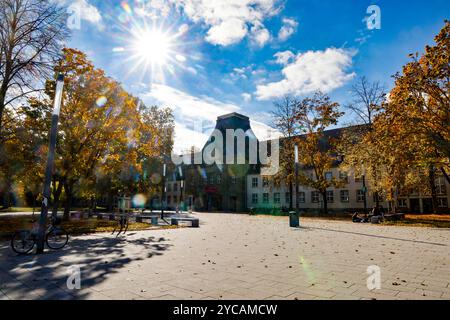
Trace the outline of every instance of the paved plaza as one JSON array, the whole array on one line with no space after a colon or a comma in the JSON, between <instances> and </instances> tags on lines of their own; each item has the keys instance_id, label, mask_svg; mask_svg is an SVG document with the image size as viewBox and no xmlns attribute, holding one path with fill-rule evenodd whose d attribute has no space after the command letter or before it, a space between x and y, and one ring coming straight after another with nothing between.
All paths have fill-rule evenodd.
<instances>
[{"instance_id":1,"label":"paved plaza","mask_svg":"<svg viewBox=\"0 0 450 320\"><path fill-rule=\"evenodd\" d=\"M223 214L203 214L194 214L201 219L201 227L197 229L187 228L133 232L117 239L109 234L98 234L71 238L68 246L60 252L51 252L41 256L18 256L12 253L7 242L0 243L0 299L247 299L309 299L450 299L450 233L448 229L393 227L311 219L302 219L302 229L291 229L288 225L288 218ZM381 271L381 289L370 291L367 287L367 268L373 265L379 266ZM66 285L69 274L69 267L79 266L81 271L81 290L69 290Z\"/></svg>"}]
</instances>

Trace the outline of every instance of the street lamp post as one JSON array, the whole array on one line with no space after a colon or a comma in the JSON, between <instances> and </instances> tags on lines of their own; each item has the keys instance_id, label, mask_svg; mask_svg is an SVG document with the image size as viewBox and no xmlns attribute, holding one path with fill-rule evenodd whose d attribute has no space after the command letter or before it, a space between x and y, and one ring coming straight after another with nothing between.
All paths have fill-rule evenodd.
<instances>
[{"instance_id":1,"label":"street lamp post","mask_svg":"<svg viewBox=\"0 0 450 320\"><path fill-rule=\"evenodd\" d=\"M180 203L181 213L183 213L184 205L183 191L184 189L184 180L181 180L180 185Z\"/></svg>"},{"instance_id":2,"label":"street lamp post","mask_svg":"<svg viewBox=\"0 0 450 320\"><path fill-rule=\"evenodd\" d=\"M167 167L166 163L163 164L163 169L162 186L162 191L161 208L161 219L164 220L164 211L166 192L166 187L165 183L166 171ZM164 162L165 162L165 158L164 157Z\"/></svg>"},{"instance_id":3,"label":"street lamp post","mask_svg":"<svg viewBox=\"0 0 450 320\"><path fill-rule=\"evenodd\" d=\"M53 172L58 126L64 83L64 76L60 73L57 79L53 110L50 137L48 156L44 183L43 198L40 217L39 220L39 226L37 238L37 249L36 253L40 254L44 252L44 246L45 234L48 211L49 200L51 196L51 183Z\"/></svg>"},{"instance_id":4,"label":"street lamp post","mask_svg":"<svg viewBox=\"0 0 450 320\"><path fill-rule=\"evenodd\" d=\"M299 169L299 154L298 147L299 146L295 145L295 182L296 188L295 186L296 194L296 211L298 215L299 213L299 185L298 181Z\"/></svg>"}]
</instances>

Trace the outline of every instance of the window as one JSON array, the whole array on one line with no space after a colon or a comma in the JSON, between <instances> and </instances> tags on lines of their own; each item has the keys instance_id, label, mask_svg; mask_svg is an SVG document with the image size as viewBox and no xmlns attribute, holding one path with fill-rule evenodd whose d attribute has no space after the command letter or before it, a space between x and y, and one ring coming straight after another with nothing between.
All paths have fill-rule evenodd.
<instances>
[{"instance_id":1,"label":"window","mask_svg":"<svg viewBox=\"0 0 450 320\"><path fill-rule=\"evenodd\" d=\"M290 198L290 194L291 193L287 192L285 194L285 202L286 204L290 204L290 200L291 196Z\"/></svg>"},{"instance_id":2,"label":"window","mask_svg":"<svg viewBox=\"0 0 450 320\"><path fill-rule=\"evenodd\" d=\"M274 203L276 204L280 204L281 202L281 197L280 193L275 193L274 196Z\"/></svg>"},{"instance_id":3,"label":"window","mask_svg":"<svg viewBox=\"0 0 450 320\"><path fill-rule=\"evenodd\" d=\"M170 204L171 202L171 196L167 196L166 200L167 204Z\"/></svg>"},{"instance_id":4,"label":"window","mask_svg":"<svg viewBox=\"0 0 450 320\"><path fill-rule=\"evenodd\" d=\"M349 191L347 190L341 190L340 193L340 199L342 203L348 203L350 201L349 196Z\"/></svg>"},{"instance_id":5,"label":"window","mask_svg":"<svg viewBox=\"0 0 450 320\"><path fill-rule=\"evenodd\" d=\"M258 194L252 194L252 204L258 204Z\"/></svg>"},{"instance_id":6,"label":"window","mask_svg":"<svg viewBox=\"0 0 450 320\"><path fill-rule=\"evenodd\" d=\"M263 203L265 203L265 204L269 203L269 195L268 193L264 193L263 196Z\"/></svg>"},{"instance_id":7,"label":"window","mask_svg":"<svg viewBox=\"0 0 450 320\"><path fill-rule=\"evenodd\" d=\"M326 172L325 174L325 178L327 181L331 181L333 178L333 173L331 172Z\"/></svg>"},{"instance_id":8,"label":"window","mask_svg":"<svg viewBox=\"0 0 450 320\"><path fill-rule=\"evenodd\" d=\"M406 208L408 207L407 203L407 199L398 199L398 207L401 208Z\"/></svg>"},{"instance_id":9,"label":"window","mask_svg":"<svg viewBox=\"0 0 450 320\"><path fill-rule=\"evenodd\" d=\"M446 195L446 189L445 182L443 177L438 177L440 178L436 179L436 191L438 195Z\"/></svg>"},{"instance_id":10,"label":"window","mask_svg":"<svg viewBox=\"0 0 450 320\"><path fill-rule=\"evenodd\" d=\"M320 195L318 191L312 191L311 194L311 202L314 203L319 203L320 199Z\"/></svg>"},{"instance_id":11,"label":"window","mask_svg":"<svg viewBox=\"0 0 450 320\"><path fill-rule=\"evenodd\" d=\"M176 192L178 191L178 184L176 183L174 183L173 187L173 191Z\"/></svg>"},{"instance_id":12,"label":"window","mask_svg":"<svg viewBox=\"0 0 450 320\"><path fill-rule=\"evenodd\" d=\"M208 184L213 185L214 183L214 178L212 175L208 177Z\"/></svg>"},{"instance_id":13,"label":"window","mask_svg":"<svg viewBox=\"0 0 450 320\"><path fill-rule=\"evenodd\" d=\"M235 176L231 176L231 184L236 184L237 180Z\"/></svg>"},{"instance_id":14,"label":"window","mask_svg":"<svg viewBox=\"0 0 450 320\"><path fill-rule=\"evenodd\" d=\"M258 188L258 178L256 177L254 178L252 178L252 187L254 188Z\"/></svg>"},{"instance_id":15,"label":"window","mask_svg":"<svg viewBox=\"0 0 450 320\"><path fill-rule=\"evenodd\" d=\"M298 195L299 199L299 203L305 203L306 201L306 196L305 192L299 192Z\"/></svg>"},{"instance_id":16,"label":"window","mask_svg":"<svg viewBox=\"0 0 450 320\"><path fill-rule=\"evenodd\" d=\"M265 188L269 187L269 178L265 177L263 177L263 187Z\"/></svg>"},{"instance_id":17,"label":"window","mask_svg":"<svg viewBox=\"0 0 450 320\"><path fill-rule=\"evenodd\" d=\"M216 181L217 179L217 183L219 186L222 182L222 176L221 175L217 175L217 178Z\"/></svg>"},{"instance_id":18,"label":"window","mask_svg":"<svg viewBox=\"0 0 450 320\"><path fill-rule=\"evenodd\" d=\"M448 208L448 202L447 198L439 198L437 199L438 203L438 207L441 208Z\"/></svg>"},{"instance_id":19,"label":"window","mask_svg":"<svg viewBox=\"0 0 450 320\"><path fill-rule=\"evenodd\" d=\"M348 176L346 172L339 172L339 176L340 180L345 181L343 182L348 183Z\"/></svg>"},{"instance_id":20,"label":"window","mask_svg":"<svg viewBox=\"0 0 450 320\"><path fill-rule=\"evenodd\" d=\"M167 186L167 192L171 192L172 191L172 187L171 183L168 183Z\"/></svg>"},{"instance_id":21,"label":"window","mask_svg":"<svg viewBox=\"0 0 450 320\"><path fill-rule=\"evenodd\" d=\"M178 202L178 197L176 196L175 195L173 199L175 204L179 203Z\"/></svg>"},{"instance_id":22,"label":"window","mask_svg":"<svg viewBox=\"0 0 450 320\"><path fill-rule=\"evenodd\" d=\"M333 203L334 201L334 191L328 191L326 192L327 202L329 203Z\"/></svg>"},{"instance_id":23,"label":"window","mask_svg":"<svg viewBox=\"0 0 450 320\"><path fill-rule=\"evenodd\" d=\"M363 190L357 190L357 202L364 202L365 198L365 194Z\"/></svg>"}]
</instances>

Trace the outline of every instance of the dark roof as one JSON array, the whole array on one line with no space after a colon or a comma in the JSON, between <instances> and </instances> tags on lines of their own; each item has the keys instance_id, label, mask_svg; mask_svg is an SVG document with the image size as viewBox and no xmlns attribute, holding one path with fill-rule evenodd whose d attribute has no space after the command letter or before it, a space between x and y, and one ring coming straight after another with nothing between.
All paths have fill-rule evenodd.
<instances>
[{"instance_id":1,"label":"dark roof","mask_svg":"<svg viewBox=\"0 0 450 320\"><path fill-rule=\"evenodd\" d=\"M218 117L217 121L224 120L230 118L240 118L240 119L249 121L250 120L249 117L243 115L235 112L232 113L224 115Z\"/></svg>"}]
</instances>

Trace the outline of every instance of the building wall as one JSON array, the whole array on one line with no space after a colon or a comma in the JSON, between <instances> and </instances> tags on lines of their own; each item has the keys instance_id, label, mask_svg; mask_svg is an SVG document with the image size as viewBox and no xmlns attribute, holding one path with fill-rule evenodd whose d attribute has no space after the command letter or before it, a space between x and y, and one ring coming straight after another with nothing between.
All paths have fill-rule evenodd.
<instances>
[{"instance_id":1,"label":"building wall","mask_svg":"<svg viewBox=\"0 0 450 320\"><path fill-rule=\"evenodd\" d=\"M275 186L269 179L269 183L264 185L264 176L254 174L247 176L247 198L248 208L289 208L289 197L285 195L289 192L289 187L284 184L280 186ZM332 201L328 201L328 208L332 211L339 211L362 210L364 207L364 200L362 192L363 184L361 180L351 176L347 176L348 183L343 188L330 188L329 190L332 194ZM403 210L411 212L430 212L427 208L427 204L431 201L431 197L423 194L419 194L404 196L399 196L397 200L397 207L399 211ZM322 194L318 194L318 201L313 201L313 195L314 189L299 185L299 206L301 210L317 211L323 208ZM442 205L441 209L445 211L448 207L448 200L450 197L450 187L443 177L437 185L442 185L438 194L439 201ZM366 181L367 192L366 196L367 202L367 207L370 209L374 207L375 203L373 194L370 188L370 184ZM334 168L330 171L335 178L339 178L340 172L338 168ZM295 188L294 184L293 193L293 205L295 208L296 203ZM384 208L388 208L388 203L382 200L380 203ZM418 210L412 210L412 204L419 206ZM256 194L257 202L253 202ZM341 200L341 191L344 193ZM258 181L256 187L254 181ZM280 201L276 201L279 197Z\"/></svg>"}]
</instances>

